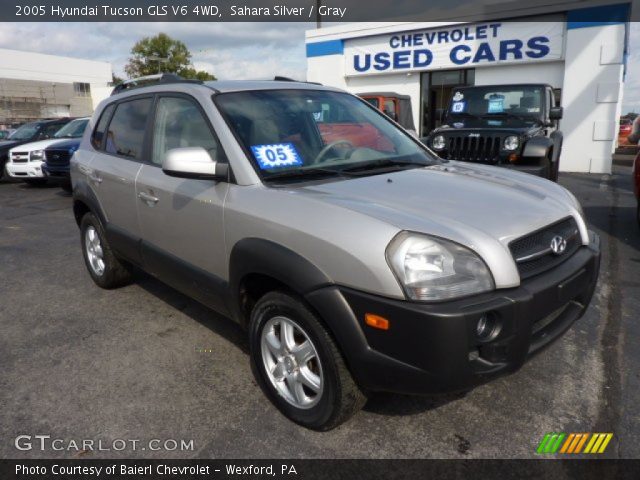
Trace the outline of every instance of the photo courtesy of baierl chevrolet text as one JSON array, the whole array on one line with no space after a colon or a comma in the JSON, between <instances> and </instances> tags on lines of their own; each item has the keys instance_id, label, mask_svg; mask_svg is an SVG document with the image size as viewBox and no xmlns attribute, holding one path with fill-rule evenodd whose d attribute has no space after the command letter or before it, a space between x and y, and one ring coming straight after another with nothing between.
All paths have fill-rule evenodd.
<instances>
[{"instance_id":1,"label":"photo courtesy of baierl chevrolet text","mask_svg":"<svg viewBox=\"0 0 640 480\"><path fill-rule=\"evenodd\" d=\"M9 0L0 2L0 480L366 479L640 479L640 11L640 0L380 0Z\"/></svg>"}]
</instances>

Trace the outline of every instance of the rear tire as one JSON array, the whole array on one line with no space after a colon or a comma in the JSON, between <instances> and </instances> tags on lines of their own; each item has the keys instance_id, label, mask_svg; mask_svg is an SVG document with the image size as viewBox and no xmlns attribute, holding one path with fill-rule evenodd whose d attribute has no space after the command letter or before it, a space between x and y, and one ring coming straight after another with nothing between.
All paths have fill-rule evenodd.
<instances>
[{"instance_id":1,"label":"rear tire","mask_svg":"<svg viewBox=\"0 0 640 480\"><path fill-rule=\"evenodd\" d=\"M333 429L354 415L366 403L367 397L354 381L334 340L318 318L301 300L282 292L271 292L264 295L256 304L251 314L249 329L249 339L252 369L262 390L274 405L288 418L301 425L311 429L323 431Z\"/></svg>"},{"instance_id":2,"label":"rear tire","mask_svg":"<svg viewBox=\"0 0 640 480\"><path fill-rule=\"evenodd\" d=\"M116 257L108 243L106 237L102 224L93 213L86 213L82 218L80 227L82 251L86 267L94 282L102 288L107 289L115 288L129 284L132 280L132 276L127 266Z\"/></svg>"}]
</instances>

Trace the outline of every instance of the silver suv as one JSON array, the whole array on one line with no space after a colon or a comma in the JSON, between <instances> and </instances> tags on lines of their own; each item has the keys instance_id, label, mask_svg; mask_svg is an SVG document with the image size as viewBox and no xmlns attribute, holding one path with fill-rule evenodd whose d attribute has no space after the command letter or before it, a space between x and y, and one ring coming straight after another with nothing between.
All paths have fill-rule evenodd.
<instances>
[{"instance_id":1,"label":"silver suv","mask_svg":"<svg viewBox=\"0 0 640 480\"><path fill-rule=\"evenodd\" d=\"M266 395L290 419L312 429L325 430L337 426L361 408L370 392L385 391L417 394L466 390L519 368L527 359L561 336L584 312L592 297L599 269L599 239L587 226L579 203L569 191L547 180L495 167L442 160L386 116L358 97L333 88L288 81L195 83L162 76L155 84L129 83L100 104L72 161L74 212L81 231L82 250L89 273L98 286L111 289L131 281L131 267L137 266L247 328L254 374Z\"/></svg>"}]
</instances>

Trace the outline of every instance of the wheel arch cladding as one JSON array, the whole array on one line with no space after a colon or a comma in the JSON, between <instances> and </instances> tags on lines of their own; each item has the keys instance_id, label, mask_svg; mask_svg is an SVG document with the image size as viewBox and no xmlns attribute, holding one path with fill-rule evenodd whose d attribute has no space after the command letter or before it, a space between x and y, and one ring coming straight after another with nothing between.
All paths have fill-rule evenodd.
<instances>
[{"instance_id":1,"label":"wheel arch cladding","mask_svg":"<svg viewBox=\"0 0 640 480\"><path fill-rule=\"evenodd\" d=\"M248 317L247 305L243 301L242 289L245 281L250 278L258 278L273 280L273 288L263 286L264 292L284 288L303 297L308 293L321 287L334 284L332 280L317 266L307 259L286 247L268 240L257 238L247 238L241 240L234 245L229 260L229 286L233 304L231 309L237 316L241 323L246 324Z\"/></svg>"},{"instance_id":2,"label":"wheel arch cladding","mask_svg":"<svg viewBox=\"0 0 640 480\"><path fill-rule=\"evenodd\" d=\"M525 145L522 156L528 159L542 159L546 158L549 151L553 146L554 144L553 140L547 137L538 136L540 137L534 137L528 140Z\"/></svg>"},{"instance_id":3,"label":"wheel arch cladding","mask_svg":"<svg viewBox=\"0 0 640 480\"><path fill-rule=\"evenodd\" d=\"M106 218L95 195L89 191L88 194L84 192L74 192L73 203L73 210L77 225L79 226L83 216L88 212L90 212L97 216L104 227L106 227Z\"/></svg>"}]
</instances>

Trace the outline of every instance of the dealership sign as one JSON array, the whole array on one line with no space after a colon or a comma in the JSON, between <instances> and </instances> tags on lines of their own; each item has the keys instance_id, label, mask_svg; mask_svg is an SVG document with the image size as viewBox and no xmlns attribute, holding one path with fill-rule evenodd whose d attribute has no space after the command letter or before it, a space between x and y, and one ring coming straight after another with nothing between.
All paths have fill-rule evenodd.
<instances>
[{"instance_id":1,"label":"dealership sign","mask_svg":"<svg viewBox=\"0 0 640 480\"><path fill-rule=\"evenodd\" d=\"M508 63L522 63L539 61L560 60L563 54L564 22L488 22L479 24L461 25L439 29L396 33L382 36L366 37L346 41L344 50L347 76L423 70L469 68Z\"/></svg>"}]
</instances>

